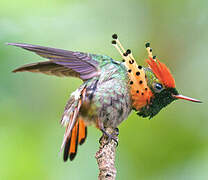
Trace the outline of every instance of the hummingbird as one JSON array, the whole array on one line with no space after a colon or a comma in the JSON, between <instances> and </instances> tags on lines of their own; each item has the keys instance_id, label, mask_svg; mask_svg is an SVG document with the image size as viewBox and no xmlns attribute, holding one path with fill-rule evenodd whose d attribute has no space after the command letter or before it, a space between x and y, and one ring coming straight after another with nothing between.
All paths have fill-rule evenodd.
<instances>
[{"instance_id":1,"label":"hummingbird","mask_svg":"<svg viewBox=\"0 0 208 180\"><path fill-rule=\"evenodd\" d=\"M37 73L43 73L49 75L53 75L61 77L77 77L84 81L77 90L72 93L66 105L60 122L62 126L66 127L61 148L63 152L63 160L65 161L74 159L77 153L78 146L85 142L87 135L87 126L93 125L97 128L111 140L118 134L118 127L121 122L126 119L132 110L136 111L138 116L152 118L162 109L172 102L179 99L200 103L201 101L179 94L176 88L175 81L168 67L152 54L152 49L149 42L145 44L148 55L148 58L146 59L147 67L138 65L130 49L125 50L118 38L117 34L113 34L112 44L119 52L123 60L122 62L114 60L110 56L87 53L77 52L22 43L8 43L8 45L16 46L35 53L44 58L49 60L25 65L13 70L13 72L22 72L27 71ZM109 135L105 129L110 127L116 131Z\"/></svg>"}]
</instances>

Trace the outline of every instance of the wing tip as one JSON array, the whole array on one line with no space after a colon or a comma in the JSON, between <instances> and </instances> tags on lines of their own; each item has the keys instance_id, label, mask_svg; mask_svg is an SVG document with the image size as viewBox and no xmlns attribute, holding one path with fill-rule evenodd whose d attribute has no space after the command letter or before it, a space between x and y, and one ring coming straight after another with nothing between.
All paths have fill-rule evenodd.
<instances>
[{"instance_id":1,"label":"wing tip","mask_svg":"<svg viewBox=\"0 0 208 180\"><path fill-rule=\"evenodd\" d=\"M21 44L19 43L12 43L6 42L5 45L18 46Z\"/></svg>"},{"instance_id":2,"label":"wing tip","mask_svg":"<svg viewBox=\"0 0 208 180\"><path fill-rule=\"evenodd\" d=\"M11 71L13 73L20 72L19 68L15 69Z\"/></svg>"},{"instance_id":3,"label":"wing tip","mask_svg":"<svg viewBox=\"0 0 208 180\"><path fill-rule=\"evenodd\" d=\"M27 71L27 68L23 66L18 68L17 68L13 70L12 69L12 73L22 72Z\"/></svg>"},{"instance_id":4,"label":"wing tip","mask_svg":"<svg viewBox=\"0 0 208 180\"><path fill-rule=\"evenodd\" d=\"M30 44L24 43L10 43L6 42L5 45L14 46L24 48L28 48L26 47L30 48L28 47L33 47L35 46Z\"/></svg>"}]
</instances>

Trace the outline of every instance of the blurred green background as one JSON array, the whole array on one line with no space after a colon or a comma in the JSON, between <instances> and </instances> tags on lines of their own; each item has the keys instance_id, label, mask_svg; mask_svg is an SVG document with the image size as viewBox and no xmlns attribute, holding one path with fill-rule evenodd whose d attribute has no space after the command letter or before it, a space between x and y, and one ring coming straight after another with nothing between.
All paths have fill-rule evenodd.
<instances>
[{"instance_id":1,"label":"blurred green background","mask_svg":"<svg viewBox=\"0 0 208 180\"><path fill-rule=\"evenodd\" d=\"M62 140L64 129L60 127L59 122L65 105L71 92L81 84L81 80L73 78L61 78L37 74L27 73L11 74L12 69L24 64L44 60L34 54L15 47L6 46L4 42L22 42L78 51L109 55L118 60L122 59L110 43L112 33L118 33L124 46L131 49L137 60L141 62L147 57L144 46L145 42L150 41L154 52L171 70L176 80L177 88L185 95L194 97L202 100L204 104L195 104L190 102L178 101L170 105L151 120L139 118L133 111L128 119L120 125L119 146L117 150L116 168L118 172L117 179L122 180L130 179L155 180L203 180L208 179L208 113L207 109L208 77L207 69L208 65L207 45L208 39L208 1L182 0L170 1L138 0L90 1L60 0L12 1L0 0L0 7L0 136L0 179L31 179L59 180L72 179L97 179L98 169L94 155L98 148L101 133L93 127L89 128L87 141L83 146L79 146L79 153L73 162L64 163L58 153Z\"/></svg>"}]
</instances>

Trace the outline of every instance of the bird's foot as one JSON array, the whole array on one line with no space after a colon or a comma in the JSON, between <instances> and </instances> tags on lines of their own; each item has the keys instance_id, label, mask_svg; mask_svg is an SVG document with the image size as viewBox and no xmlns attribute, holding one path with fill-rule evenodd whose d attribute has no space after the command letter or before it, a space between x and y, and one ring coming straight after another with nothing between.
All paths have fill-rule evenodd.
<instances>
[{"instance_id":1,"label":"bird's foot","mask_svg":"<svg viewBox=\"0 0 208 180\"><path fill-rule=\"evenodd\" d=\"M99 141L101 145L101 141L103 137L103 136L107 136L107 143L104 145L108 144L111 140L114 140L116 142L116 146L118 146L117 136L119 135L119 129L117 128L115 128L113 133L110 134L107 132L106 131L104 128L100 130L104 133L103 134Z\"/></svg>"}]
</instances>

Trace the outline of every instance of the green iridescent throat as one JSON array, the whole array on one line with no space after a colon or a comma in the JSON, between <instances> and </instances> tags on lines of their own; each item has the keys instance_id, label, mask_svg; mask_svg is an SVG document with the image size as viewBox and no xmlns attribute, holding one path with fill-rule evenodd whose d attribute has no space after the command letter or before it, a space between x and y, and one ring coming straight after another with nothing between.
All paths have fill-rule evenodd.
<instances>
[{"instance_id":1,"label":"green iridescent throat","mask_svg":"<svg viewBox=\"0 0 208 180\"><path fill-rule=\"evenodd\" d=\"M149 117L150 119L158 113L159 113L160 110L165 107L172 102L177 99L172 96L173 95L177 95L178 93L176 89L174 88L163 89L160 93L155 93L154 96L155 97L151 99L149 104L142 108L141 108L140 112L136 113L140 116L145 117Z\"/></svg>"}]
</instances>

